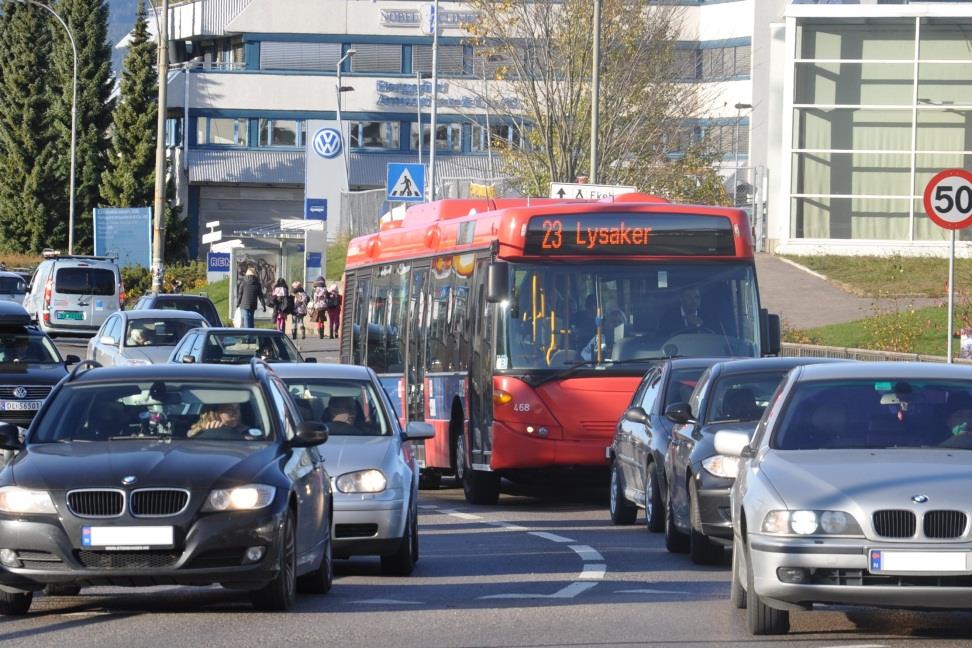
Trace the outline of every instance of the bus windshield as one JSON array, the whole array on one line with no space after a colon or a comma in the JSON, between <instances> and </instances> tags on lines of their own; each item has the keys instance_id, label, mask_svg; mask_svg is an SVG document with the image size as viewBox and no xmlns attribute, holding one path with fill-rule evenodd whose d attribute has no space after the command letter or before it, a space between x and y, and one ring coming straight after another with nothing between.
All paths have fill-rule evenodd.
<instances>
[{"instance_id":1,"label":"bus windshield","mask_svg":"<svg viewBox=\"0 0 972 648\"><path fill-rule=\"evenodd\" d=\"M510 264L512 290L509 301L502 304L496 361L496 370L560 369L572 365L608 366L620 362L679 356L758 356L760 351L758 296L753 266L749 263L675 262L671 263L629 264Z\"/></svg>"}]
</instances>

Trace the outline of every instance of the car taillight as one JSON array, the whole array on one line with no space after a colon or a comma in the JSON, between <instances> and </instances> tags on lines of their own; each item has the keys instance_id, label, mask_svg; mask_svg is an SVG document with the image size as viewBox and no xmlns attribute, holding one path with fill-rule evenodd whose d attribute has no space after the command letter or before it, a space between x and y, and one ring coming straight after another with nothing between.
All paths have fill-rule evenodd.
<instances>
[{"instance_id":1,"label":"car taillight","mask_svg":"<svg viewBox=\"0 0 972 648\"><path fill-rule=\"evenodd\" d=\"M123 309L126 298L124 283L120 281L118 285L119 301L119 307Z\"/></svg>"},{"instance_id":2,"label":"car taillight","mask_svg":"<svg viewBox=\"0 0 972 648\"><path fill-rule=\"evenodd\" d=\"M49 278L45 285L43 300L44 300L43 313L43 318L46 323L50 323L50 306L52 291L52 279Z\"/></svg>"}]
</instances>

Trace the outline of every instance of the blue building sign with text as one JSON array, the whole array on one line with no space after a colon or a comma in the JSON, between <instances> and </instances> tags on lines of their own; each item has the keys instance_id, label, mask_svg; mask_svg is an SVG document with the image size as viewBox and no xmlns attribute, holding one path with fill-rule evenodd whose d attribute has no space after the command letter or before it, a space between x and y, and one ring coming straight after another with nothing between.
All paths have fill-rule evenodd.
<instances>
[{"instance_id":1,"label":"blue building sign with text","mask_svg":"<svg viewBox=\"0 0 972 648\"><path fill-rule=\"evenodd\" d=\"M207 254L207 266L208 272L230 272L230 266L231 262L229 253L215 253L211 252Z\"/></svg>"},{"instance_id":2,"label":"blue building sign with text","mask_svg":"<svg viewBox=\"0 0 972 648\"><path fill-rule=\"evenodd\" d=\"M317 198L305 198L305 208L304 212L305 220L327 220L327 199Z\"/></svg>"},{"instance_id":3,"label":"blue building sign with text","mask_svg":"<svg viewBox=\"0 0 972 648\"><path fill-rule=\"evenodd\" d=\"M306 256L306 266L309 268L321 268L321 260L322 254L319 252L309 252Z\"/></svg>"},{"instance_id":4,"label":"blue building sign with text","mask_svg":"<svg viewBox=\"0 0 972 648\"><path fill-rule=\"evenodd\" d=\"M96 256L117 256L117 262L120 267L133 266L151 267L151 248L152 208L97 208L93 209L94 231L94 252Z\"/></svg>"}]
</instances>

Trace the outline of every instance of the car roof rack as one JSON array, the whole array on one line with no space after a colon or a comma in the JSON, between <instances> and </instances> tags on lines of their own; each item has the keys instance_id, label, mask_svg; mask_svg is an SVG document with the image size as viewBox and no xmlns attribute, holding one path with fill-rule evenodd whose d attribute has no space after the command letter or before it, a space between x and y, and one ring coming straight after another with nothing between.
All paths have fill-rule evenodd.
<instances>
[{"instance_id":1,"label":"car roof rack","mask_svg":"<svg viewBox=\"0 0 972 648\"><path fill-rule=\"evenodd\" d=\"M83 255L69 254L63 254L58 250L47 248L42 251L42 257L45 259L74 259L100 261L109 261L116 262L118 259L118 255L109 253L107 256Z\"/></svg>"},{"instance_id":2,"label":"car roof rack","mask_svg":"<svg viewBox=\"0 0 972 648\"><path fill-rule=\"evenodd\" d=\"M273 369L271 365L263 359L259 357L255 356L250 359L250 365L252 377L255 379L258 379L257 372L257 367L261 364L263 369L273 373Z\"/></svg>"},{"instance_id":3,"label":"car roof rack","mask_svg":"<svg viewBox=\"0 0 972 648\"><path fill-rule=\"evenodd\" d=\"M86 373L88 370L102 367L101 363L93 360L83 360L73 367L69 374L66 382L70 382L83 373Z\"/></svg>"}]
</instances>

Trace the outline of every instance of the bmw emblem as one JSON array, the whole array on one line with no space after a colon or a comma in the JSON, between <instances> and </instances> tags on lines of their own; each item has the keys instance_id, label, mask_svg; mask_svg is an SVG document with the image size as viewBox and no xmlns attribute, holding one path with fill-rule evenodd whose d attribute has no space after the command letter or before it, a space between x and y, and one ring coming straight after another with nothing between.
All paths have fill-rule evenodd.
<instances>
[{"instance_id":1,"label":"bmw emblem","mask_svg":"<svg viewBox=\"0 0 972 648\"><path fill-rule=\"evenodd\" d=\"M129 486L135 484L137 480L136 476L132 475L122 477L122 485Z\"/></svg>"},{"instance_id":2,"label":"bmw emblem","mask_svg":"<svg viewBox=\"0 0 972 648\"><path fill-rule=\"evenodd\" d=\"M911 498L911 500L915 503L921 504L929 502L928 501L928 497L924 495L916 495Z\"/></svg>"},{"instance_id":3,"label":"bmw emblem","mask_svg":"<svg viewBox=\"0 0 972 648\"><path fill-rule=\"evenodd\" d=\"M18 386L13 390L13 394L15 398L20 399L24 399L28 396L28 392L26 388L22 386Z\"/></svg>"}]
</instances>

